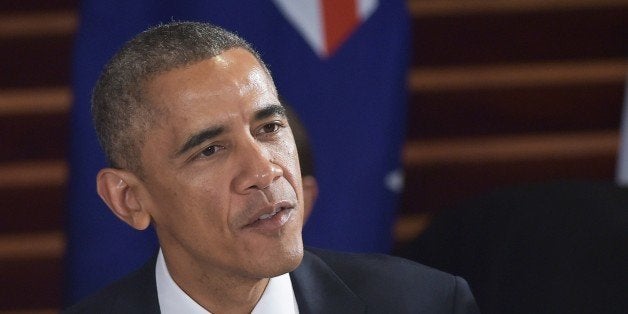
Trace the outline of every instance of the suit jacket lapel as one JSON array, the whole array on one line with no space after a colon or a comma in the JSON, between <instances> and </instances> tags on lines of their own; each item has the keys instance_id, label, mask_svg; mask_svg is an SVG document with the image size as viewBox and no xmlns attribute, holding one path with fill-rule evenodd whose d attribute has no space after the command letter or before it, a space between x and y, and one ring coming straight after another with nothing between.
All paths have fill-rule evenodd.
<instances>
[{"instance_id":1,"label":"suit jacket lapel","mask_svg":"<svg viewBox=\"0 0 628 314\"><path fill-rule=\"evenodd\" d=\"M305 250L303 260L299 267L290 274L300 313L302 314L315 313L365 313L365 303L357 296L350 289L324 261L317 256Z\"/></svg>"}]
</instances>

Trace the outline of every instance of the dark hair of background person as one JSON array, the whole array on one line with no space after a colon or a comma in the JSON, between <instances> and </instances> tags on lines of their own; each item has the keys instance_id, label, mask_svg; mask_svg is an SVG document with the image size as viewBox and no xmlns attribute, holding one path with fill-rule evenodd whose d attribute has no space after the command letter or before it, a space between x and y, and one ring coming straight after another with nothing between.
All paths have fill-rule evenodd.
<instances>
[{"instance_id":1,"label":"dark hair of background person","mask_svg":"<svg viewBox=\"0 0 628 314\"><path fill-rule=\"evenodd\" d=\"M252 53L265 70L270 74L266 66L257 53L248 42L234 34L219 27L207 24L194 22L176 22L166 25L161 25L148 29L125 44L121 50L106 65L97 82L92 97L92 114L99 141L111 167L128 169L141 176L140 148L146 136L146 132L151 126L158 111L146 103L144 88L147 82L158 74L216 56L229 49L242 48Z\"/></svg>"}]
</instances>

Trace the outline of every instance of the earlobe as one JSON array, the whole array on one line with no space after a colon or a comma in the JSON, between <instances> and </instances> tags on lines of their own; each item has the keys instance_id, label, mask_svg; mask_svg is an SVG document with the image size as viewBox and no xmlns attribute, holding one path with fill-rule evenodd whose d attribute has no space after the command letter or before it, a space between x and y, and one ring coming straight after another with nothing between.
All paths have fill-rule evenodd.
<instances>
[{"instance_id":1,"label":"earlobe","mask_svg":"<svg viewBox=\"0 0 628 314\"><path fill-rule=\"evenodd\" d=\"M138 196L138 190L140 182L135 175L129 172L122 170L110 168L106 168L99 171L97 178L97 191L100 196L116 216L137 230L144 230L150 225L150 214L143 208L141 200Z\"/></svg>"}]
</instances>

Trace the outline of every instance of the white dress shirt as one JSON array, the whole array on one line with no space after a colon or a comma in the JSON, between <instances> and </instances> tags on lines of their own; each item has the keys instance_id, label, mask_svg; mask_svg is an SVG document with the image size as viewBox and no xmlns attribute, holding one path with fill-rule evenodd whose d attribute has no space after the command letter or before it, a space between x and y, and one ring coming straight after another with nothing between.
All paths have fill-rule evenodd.
<instances>
[{"instance_id":1,"label":"white dress shirt","mask_svg":"<svg viewBox=\"0 0 628 314\"><path fill-rule=\"evenodd\" d=\"M166 314L177 314L181 313L196 314L206 314L210 313L185 293L173 280L168 270L161 249L158 255L155 272L158 298L161 313ZM270 279L268 284L260 299L254 308L251 314L265 314L273 313L299 314L298 307L292 286L290 277L287 273Z\"/></svg>"}]
</instances>

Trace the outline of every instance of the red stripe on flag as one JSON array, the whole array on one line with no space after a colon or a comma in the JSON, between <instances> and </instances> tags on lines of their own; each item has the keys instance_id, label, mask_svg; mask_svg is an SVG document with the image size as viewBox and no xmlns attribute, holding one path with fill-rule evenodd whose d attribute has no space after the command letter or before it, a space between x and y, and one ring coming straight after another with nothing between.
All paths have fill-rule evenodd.
<instances>
[{"instance_id":1,"label":"red stripe on flag","mask_svg":"<svg viewBox=\"0 0 628 314\"><path fill-rule=\"evenodd\" d=\"M347 38L359 23L359 18L357 13L356 0L320 0L323 14L323 23L325 38L326 55L329 56L335 52Z\"/></svg>"}]
</instances>

